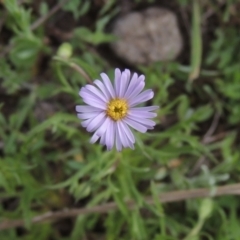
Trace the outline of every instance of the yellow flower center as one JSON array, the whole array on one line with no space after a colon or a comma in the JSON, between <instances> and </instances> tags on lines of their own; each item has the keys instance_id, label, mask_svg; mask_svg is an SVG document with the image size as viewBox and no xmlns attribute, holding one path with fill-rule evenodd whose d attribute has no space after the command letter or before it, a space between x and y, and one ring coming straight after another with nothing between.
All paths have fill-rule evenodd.
<instances>
[{"instance_id":1,"label":"yellow flower center","mask_svg":"<svg viewBox=\"0 0 240 240\"><path fill-rule=\"evenodd\" d=\"M124 99L112 99L108 104L106 112L109 117L116 121L123 119L126 115L128 111L128 105L126 100Z\"/></svg>"}]
</instances>

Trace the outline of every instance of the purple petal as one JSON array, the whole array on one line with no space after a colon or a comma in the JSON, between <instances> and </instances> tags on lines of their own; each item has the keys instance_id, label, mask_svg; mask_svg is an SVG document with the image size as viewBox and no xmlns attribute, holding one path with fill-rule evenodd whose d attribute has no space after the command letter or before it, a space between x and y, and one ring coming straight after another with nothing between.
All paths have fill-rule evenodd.
<instances>
[{"instance_id":1,"label":"purple petal","mask_svg":"<svg viewBox=\"0 0 240 240\"><path fill-rule=\"evenodd\" d=\"M77 115L79 119L85 119L96 118L99 114L101 112L94 112L90 113L78 113Z\"/></svg>"},{"instance_id":2,"label":"purple petal","mask_svg":"<svg viewBox=\"0 0 240 240\"><path fill-rule=\"evenodd\" d=\"M128 113L128 116L131 116L133 118L153 118L157 116L157 114L153 112L147 112L134 110L130 109Z\"/></svg>"},{"instance_id":3,"label":"purple petal","mask_svg":"<svg viewBox=\"0 0 240 240\"><path fill-rule=\"evenodd\" d=\"M141 118L133 118L129 116L127 117L133 121L137 122L147 127L147 128L151 128L157 124L153 121L149 119Z\"/></svg>"},{"instance_id":4,"label":"purple petal","mask_svg":"<svg viewBox=\"0 0 240 240\"><path fill-rule=\"evenodd\" d=\"M130 93L131 95L131 93L135 87L137 83L138 77L137 73L134 73L131 79L128 87L124 95L124 97L128 96Z\"/></svg>"},{"instance_id":5,"label":"purple petal","mask_svg":"<svg viewBox=\"0 0 240 240\"><path fill-rule=\"evenodd\" d=\"M133 143L130 141L126 134L124 127L125 126L120 123L122 122L119 122L120 130L122 134L122 144L124 141L125 145L123 144L124 147L131 147L129 148L134 149ZM121 139L121 134L120 137Z\"/></svg>"},{"instance_id":6,"label":"purple petal","mask_svg":"<svg viewBox=\"0 0 240 240\"><path fill-rule=\"evenodd\" d=\"M115 128L114 124L116 124L111 120L109 124L109 126L106 131L106 139L105 143L106 141L107 150L111 150L113 148L115 135L114 126Z\"/></svg>"},{"instance_id":7,"label":"purple petal","mask_svg":"<svg viewBox=\"0 0 240 240\"><path fill-rule=\"evenodd\" d=\"M92 120L93 119L88 119L86 120L81 122L82 127L86 128L88 125Z\"/></svg>"},{"instance_id":8,"label":"purple petal","mask_svg":"<svg viewBox=\"0 0 240 240\"><path fill-rule=\"evenodd\" d=\"M106 104L106 102L102 100L102 99L88 91L89 90L85 89L82 88L80 92L79 91L79 95L83 98L83 100L87 99L85 100L92 100L101 104L104 105Z\"/></svg>"},{"instance_id":9,"label":"purple petal","mask_svg":"<svg viewBox=\"0 0 240 240\"><path fill-rule=\"evenodd\" d=\"M144 75L141 75L139 78L138 75L135 73L134 73L132 78L126 91L124 97L127 98L142 81L143 83L145 78Z\"/></svg>"},{"instance_id":10,"label":"purple petal","mask_svg":"<svg viewBox=\"0 0 240 240\"><path fill-rule=\"evenodd\" d=\"M103 123L106 119L106 115L105 112L101 112L99 115L92 119L92 121L88 124L86 129L88 132L92 132L98 129Z\"/></svg>"},{"instance_id":11,"label":"purple petal","mask_svg":"<svg viewBox=\"0 0 240 240\"><path fill-rule=\"evenodd\" d=\"M99 138L99 137L96 133L96 131L91 138L90 141L91 144L95 143Z\"/></svg>"},{"instance_id":12,"label":"purple petal","mask_svg":"<svg viewBox=\"0 0 240 240\"><path fill-rule=\"evenodd\" d=\"M116 122L117 127L120 138L121 143L125 148L128 147L128 142L124 129L122 129L122 125L121 127L119 120L118 122Z\"/></svg>"},{"instance_id":13,"label":"purple petal","mask_svg":"<svg viewBox=\"0 0 240 240\"><path fill-rule=\"evenodd\" d=\"M105 121L103 123L100 127L100 129L99 127L97 131L96 131L99 136L100 134L100 136L104 134L105 133L107 128L109 127L110 121L113 121L108 117L106 117Z\"/></svg>"},{"instance_id":14,"label":"purple petal","mask_svg":"<svg viewBox=\"0 0 240 240\"><path fill-rule=\"evenodd\" d=\"M116 95L114 89L111 82L109 78L105 73L102 73L100 74L103 80L105 86L113 99L114 97L115 99Z\"/></svg>"},{"instance_id":15,"label":"purple petal","mask_svg":"<svg viewBox=\"0 0 240 240\"><path fill-rule=\"evenodd\" d=\"M123 129L126 135L130 142L135 143L135 138L132 132L128 126L125 122L120 122L120 125L122 125L122 129Z\"/></svg>"},{"instance_id":16,"label":"purple petal","mask_svg":"<svg viewBox=\"0 0 240 240\"><path fill-rule=\"evenodd\" d=\"M134 146L132 142L127 138L127 143L129 148L130 147L132 149L134 149Z\"/></svg>"},{"instance_id":17,"label":"purple petal","mask_svg":"<svg viewBox=\"0 0 240 240\"><path fill-rule=\"evenodd\" d=\"M119 96L120 83L121 79L121 71L117 68L116 67L115 72L114 87L116 95L117 96Z\"/></svg>"},{"instance_id":18,"label":"purple petal","mask_svg":"<svg viewBox=\"0 0 240 240\"><path fill-rule=\"evenodd\" d=\"M92 83L96 84L103 93L107 100L108 101L109 101L111 97L110 94L104 85L100 80L96 80Z\"/></svg>"},{"instance_id":19,"label":"purple petal","mask_svg":"<svg viewBox=\"0 0 240 240\"><path fill-rule=\"evenodd\" d=\"M109 124L109 118L107 117L103 123L96 131L93 135L91 139L90 138L90 143L92 143L96 142L99 138L100 137L102 137L104 135Z\"/></svg>"},{"instance_id":20,"label":"purple petal","mask_svg":"<svg viewBox=\"0 0 240 240\"><path fill-rule=\"evenodd\" d=\"M147 130L147 128L141 124L138 123L132 120L127 117L122 120L131 127L140 132L145 133Z\"/></svg>"},{"instance_id":21,"label":"purple petal","mask_svg":"<svg viewBox=\"0 0 240 240\"><path fill-rule=\"evenodd\" d=\"M127 89L129 84L130 76L128 76L128 74L130 75L130 73L127 72L130 70L125 70L122 74L120 84L119 94L118 96L119 98L123 98L125 94L126 90Z\"/></svg>"},{"instance_id":22,"label":"purple petal","mask_svg":"<svg viewBox=\"0 0 240 240\"><path fill-rule=\"evenodd\" d=\"M83 98L92 98L100 102L101 102L105 103L106 101L99 96L94 93L90 91L85 87L84 87L80 90L79 95Z\"/></svg>"},{"instance_id":23,"label":"purple petal","mask_svg":"<svg viewBox=\"0 0 240 240\"><path fill-rule=\"evenodd\" d=\"M133 110L136 111L134 110L139 111L153 111L158 109L160 107L158 106L146 106L148 107L143 107L131 108L131 110Z\"/></svg>"},{"instance_id":24,"label":"purple petal","mask_svg":"<svg viewBox=\"0 0 240 240\"><path fill-rule=\"evenodd\" d=\"M87 104L96 108L98 108L102 110L106 110L107 108L106 103L102 104L97 101L93 100L95 99L87 98L83 98L83 101Z\"/></svg>"},{"instance_id":25,"label":"purple petal","mask_svg":"<svg viewBox=\"0 0 240 240\"><path fill-rule=\"evenodd\" d=\"M105 144L106 146L106 132L101 136L100 143L100 144L104 146Z\"/></svg>"},{"instance_id":26,"label":"purple petal","mask_svg":"<svg viewBox=\"0 0 240 240\"><path fill-rule=\"evenodd\" d=\"M150 89L148 90L146 90L138 95L135 99L131 99L129 102L130 107L136 106L137 105L143 102L145 102L152 98L153 98L154 94L152 90Z\"/></svg>"},{"instance_id":27,"label":"purple petal","mask_svg":"<svg viewBox=\"0 0 240 240\"><path fill-rule=\"evenodd\" d=\"M127 76L127 81L129 82L130 81L131 73L129 69L125 69L124 73L125 72Z\"/></svg>"},{"instance_id":28,"label":"purple petal","mask_svg":"<svg viewBox=\"0 0 240 240\"><path fill-rule=\"evenodd\" d=\"M99 108L94 107L86 105L77 105L75 109L76 109L76 111L81 113L90 112L100 111Z\"/></svg>"},{"instance_id":29,"label":"purple petal","mask_svg":"<svg viewBox=\"0 0 240 240\"><path fill-rule=\"evenodd\" d=\"M122 150L122 146L120 137L117 126L115 127L116 139L116 147L117 151L121 151Z\"/></svg>"},{"instance_id":30,"label":"purple petal","mask_svg":"<svg viewBox=\"0 0 240 240\"><path fill-rule=\"evenodd\" d=\"M85 88L94 94L98 97L105 102L107 101L107 99L103 93L98 90L95 86L91 85L89 85L89 84L85 86Z\"/></svg>"},{"instance_id":31,"label":"purple petal","mask_svg":"<svg viewBox=\"0 0 240 240\"><path fill-rule=\"evenodd\" d=\"M140 94L140 92L144 89L145 83L144 81L143 81L139 83L128 96L125 97L130 101L136 97L136 96Z\"/></svg>"}]
</instances>

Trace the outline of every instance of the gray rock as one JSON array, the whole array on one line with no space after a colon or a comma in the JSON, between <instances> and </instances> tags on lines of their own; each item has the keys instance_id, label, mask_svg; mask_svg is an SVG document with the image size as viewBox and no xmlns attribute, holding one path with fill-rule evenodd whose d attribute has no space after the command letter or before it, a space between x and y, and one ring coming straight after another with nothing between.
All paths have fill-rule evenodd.
<instances>
[{"instance_id":1,"label":"gray rock","mask_svg":"<svg viewBox=\"0 0 240 240\"><path fill-rule=\"evenodd\" d=\"M111 47L118 56L133 64L147 64L158 61L166 61L175 59L181 51L183 46L183 41L177 22L177 18L175 14L167 9L159 8L152 8L152 7L140 12L132 12L117 19L113 26L112 33L119 38L116 42L112 43Z\"/></svg>"}]
</instances>

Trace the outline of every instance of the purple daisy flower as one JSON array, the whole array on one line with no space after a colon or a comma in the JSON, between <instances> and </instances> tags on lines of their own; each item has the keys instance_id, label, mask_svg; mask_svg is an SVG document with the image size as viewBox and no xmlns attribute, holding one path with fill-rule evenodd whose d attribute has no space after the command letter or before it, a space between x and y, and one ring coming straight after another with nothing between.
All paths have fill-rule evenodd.
<instances>
[{"instance_id":1,"label":"purple daisy flower","mask_svg":"<svg viewBox=\"0 0 240 240\"><path fill-rule=\"evenodd\" d=\"M95 143L100 137L100 143L107 146L107 150L112 149L115 143L117 151L121 151L123 147L125 148L129 147L134 149L135 138L130 128L130 127L138 131L143 133L155 126L155 122L149 119L156 117L157 113L151 112L158 108L158 106L136 107L136 106L153 98L154 94L152 90L146 90L142 92L145 85L145 76L134 73L132 77L128 69L122 72L118 69L115 69L115 75L114 84L113 86L109 78L105 73L100 73L103 81L97 80L93 82L96 86L88 84L84 87L81 88L79 94L87 105L80 105L76 106L76 109L78 117L83 120L81 124L89 132L94 132L94 133L89 143Z\"/></svg>"}]
</instances>

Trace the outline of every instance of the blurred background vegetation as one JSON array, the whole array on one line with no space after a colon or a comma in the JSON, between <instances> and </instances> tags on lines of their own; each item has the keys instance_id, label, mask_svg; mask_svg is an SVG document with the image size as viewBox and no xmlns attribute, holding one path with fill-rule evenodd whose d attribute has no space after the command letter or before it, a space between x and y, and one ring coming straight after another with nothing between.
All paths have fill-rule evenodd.
<instances>
[{"instance_id":1,"label":"blurred background vegetation","mask_svg":"<svg viewBox=\"0 0 240 240\"><path fill-rule=\"evenodd\" d=\"M159 240L190 239L240 240L240 203L239 199L240 187L240 82L240 0L234 0L91 0L38 0L0 0L0 240L68 240ZM145 134L136 133L137 141L134 151L126 149L120 153L113 151L107 152L100 144L89 145L90 135L80 125L75 112L75 104L82 104L78 94L80 87L92 79L97 79L102 71L112 76L115 67L145 74L147 87L154 89L155 96L151 104L160 106L155 129ZM166 9L175 16L180 37L175 44L179 44L181 51L172 59L157 61L151 60L135 63L116 53L116 42L121 40L117 35L115 21L133 12L142 13L149 8ZM148 54L154 45L149 44L147 48L139 46L138 50L145 49ZM165 23L166 30L161 32L171 32ZM158 47L167 47L167 42ZM222 196L214 197L218 193Z\"/></svg>"}]
</instances>

